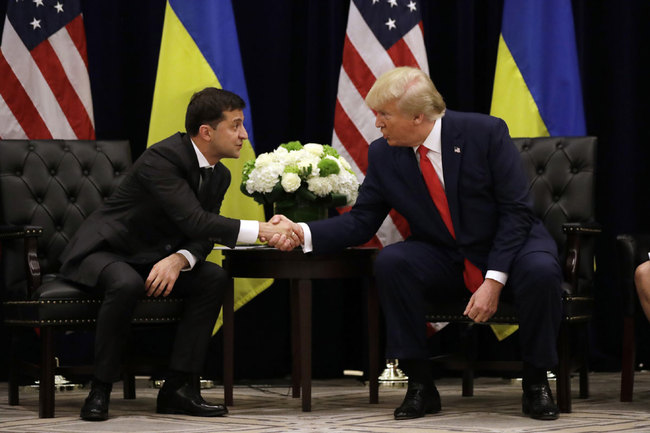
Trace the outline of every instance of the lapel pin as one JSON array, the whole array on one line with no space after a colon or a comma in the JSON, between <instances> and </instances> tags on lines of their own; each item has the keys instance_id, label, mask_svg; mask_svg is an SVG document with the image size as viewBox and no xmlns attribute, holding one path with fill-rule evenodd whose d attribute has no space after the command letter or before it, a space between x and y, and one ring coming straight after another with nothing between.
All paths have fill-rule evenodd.
<instances>
[{"instance_id":1,"label":"lapel pin","mask_svg":"<svg viewBox=\"0 0 650 433\"><path fill-rule=\"evenodd\" d=\"M456 146L454 146L454 152L457 153L461 153L461 151L460 147Z\"/></svg>"}]
</instances>

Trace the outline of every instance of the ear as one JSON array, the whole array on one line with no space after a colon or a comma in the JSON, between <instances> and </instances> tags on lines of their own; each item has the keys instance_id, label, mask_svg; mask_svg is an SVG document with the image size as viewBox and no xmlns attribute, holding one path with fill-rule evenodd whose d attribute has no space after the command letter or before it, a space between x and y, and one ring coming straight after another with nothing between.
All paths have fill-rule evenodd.
<instances>
[{"instance_id":1,"label":"ear","mask_svg":"<svg viewBox=\"0 0 650 433\"><path fill-rule=\"evenodd\" d=\"M414 125L420 125L424 120L424 114L421 113L416 116L413 117L413 121Z\"/></svg>"},{"instance_id":2,"label":"ear","mask_svg":"<svg viewBox=\"0 0 650 433\"><path fill-rule=\"evenodd\" d=\"M202 140L206 141L210 141L212 131L210 126L205 124L202 124L199 128L197 136L198 135Z\"/></svg>"}]
</instances>

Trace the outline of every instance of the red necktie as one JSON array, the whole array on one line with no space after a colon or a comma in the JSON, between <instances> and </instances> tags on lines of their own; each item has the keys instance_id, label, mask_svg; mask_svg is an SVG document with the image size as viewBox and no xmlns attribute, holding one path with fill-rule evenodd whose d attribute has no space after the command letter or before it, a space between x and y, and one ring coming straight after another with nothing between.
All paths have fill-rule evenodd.
<instances>
[{"instance_id":1,"label":"red necktie","mask_svg":"<svg viewBox=\"0 0 650 433\"><path fill-rule=\"evenodd\" d=\"M431 162L427 156L428 149L422 144L418 150L420 157L420 165L423 176L431 197L443 221L454 239L456 238L452 222L446 195L439 178ZM477 290L484 280L483 276L480 270L465 257L463 276L466 287L473 293Z\"/></svg>"}]
</instances>

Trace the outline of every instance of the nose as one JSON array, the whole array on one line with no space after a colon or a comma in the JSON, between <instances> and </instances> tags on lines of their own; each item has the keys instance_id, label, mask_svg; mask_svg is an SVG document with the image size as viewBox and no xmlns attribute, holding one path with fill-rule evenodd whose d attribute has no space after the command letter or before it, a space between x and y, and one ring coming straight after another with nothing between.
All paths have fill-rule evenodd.
<instances>
[{"instance_id":1,"label":"nose","mask_svg":"<svg viewBox=\"0 0 650 433\"><path fill-rule=\"evenodd\" d=\"M244 126L242 124L240 131L240 138L243 140L248 138L248 134Z\"/></svg>"},{"instance_id":2,"label":"nose","mask_svg":"<svg viewBox=\"0 0 650 433\"><path fill-rule=\"evenodd\" d=\"M375 126L378 128L380 128L384 126L383 120L379 114L377 114L376 117Z\"/></svg>"}]
</instances>

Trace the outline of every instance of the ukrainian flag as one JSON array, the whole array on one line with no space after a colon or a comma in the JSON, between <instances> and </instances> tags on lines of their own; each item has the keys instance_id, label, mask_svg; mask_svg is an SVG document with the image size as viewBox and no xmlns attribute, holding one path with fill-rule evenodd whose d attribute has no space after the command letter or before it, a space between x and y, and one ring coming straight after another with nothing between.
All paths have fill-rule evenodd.
<instances>
[{"instance_id":1,"label":"ukrainian flag","mask_svg":"<svg viewBox=\"0 0 650 433\"><path fill-rule=\"evenodd\" d=\"M579 72L571 0L505 0L490 114L505 119L512 137L559 136L577 136L586 134L581 84Z\"/></svg>"},{"instance_id":2,"label":"ukrainian flag","mask_svg":"<svg viewBox=\"0 0 650 433\"><path fill-rule=\"evenodd\" d=\"M507 123L511 137L562 136L577 136L586 134L581 84L579 72L571 0L505 0L490 114L503 119ZM493 325L492 329L499 340L506 338L519 328L515 325Z\"/></svg>"},{"instance_id":3,"label":"ukrainian flag","mask_svg":"<svg viewBox=\"0 0 650 433\"><path fill-rule=\"evenodd\" d=\"M192 94L208 86L227 89L241 96L248 103L244 111L246 128L249 135L249 140L253 142L253 134L249 102L245 82L231 0L167 0L148 139L148 147L178 131L184 131L185 112ZM222 214L232 218L254 220L265 220L263 207L241 193L240 189L242 168L245 161L256 158L250 142L246 142L238 159L226 159L222 161L229 169L232 175L231 186L226 194L221 210ZM235 311L269 286L273 280L263 279L235 279ZM222 259L220 252L213 252L207 259L220 264ZM215 331L222 325L222 316L215 327Z\"/></svg>"}]
</instances>

